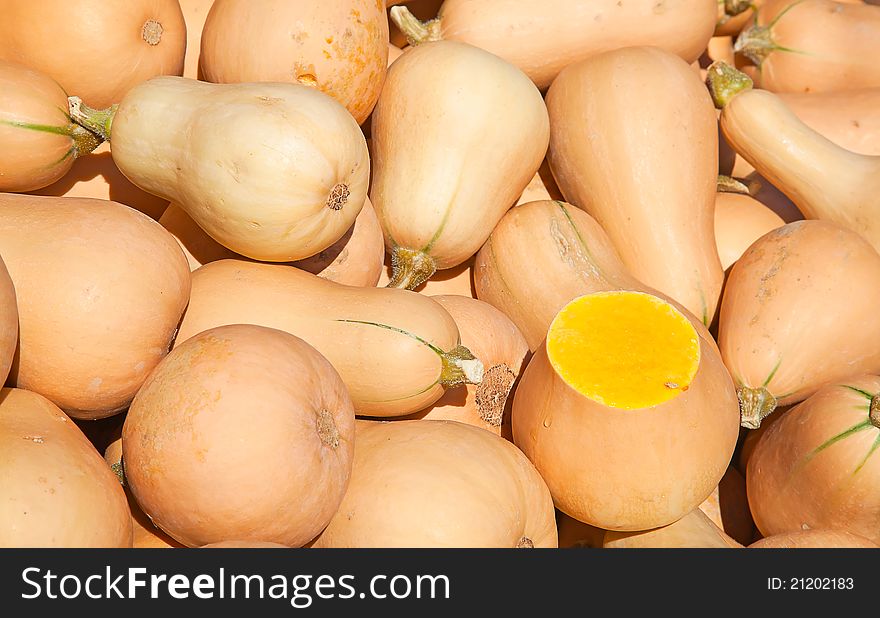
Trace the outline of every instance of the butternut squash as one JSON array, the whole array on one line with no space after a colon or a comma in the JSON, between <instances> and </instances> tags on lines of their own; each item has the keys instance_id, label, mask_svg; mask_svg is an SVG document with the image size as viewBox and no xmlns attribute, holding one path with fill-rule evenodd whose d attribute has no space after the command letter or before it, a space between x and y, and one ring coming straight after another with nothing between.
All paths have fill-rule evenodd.
<instances>
[{"instance_id":1,"label":"butternut squash","mask_svg":"<svg viewBox=\"0 0 880 618\"><path fill-rule=\"evenodd\" d=\"M370 164L365 139L357 124L338 102L317 91L301 85L277 83L211 84L180 77L157 77L133 88L117 107L99 111L84 107L74 97L70 112L81 123L110 140L113 160L122 172L140 188L176 203L208 234L225 247L253 259L284 262L307 258L330 247L351 227L366 198Z\"/></svg>"},{"instance_id":2,"label":"butternut squash","mask_svg":"<svg viewBox=\"0 0 880 618\"><path fill-rule=\"evenodd\" d=\"M414 47L392 65L373 115L371 130L373 145L373 174L370 196L384 231L386 247L394 259L394 274L389 286L414 289L438 270L453 268L475 255L503 214L510 208L541 166L549 138L549 121L541 94L521 71L495 56L470 45L449 41L439 41Z\"/></svg>"},{"instance_id":3,"label":"butternut squash","mask_svg":"<svg viewBox=\"0 0 880 618\"><path fill-rule=\"evenodd\" d=\"M716 195L714 224L716 243L722 267L726 271L743 253L752 243L765 234L784 225L785 221L775 212L747 194L720 192Z\"/></svg>"},{"instance_id":4,"label":"butternut squash","mask_svg":"<svg viewBox=\"0 0 880 618\"><path fill-rule=\"evenodd\" d=\"M69 171L75 159L94 150L103 140L95 134L72 122L67 113L67 95L58 83L46 75L16 63L0 60L0 171L0 192L23 192L41 188L56 181Z\"/></svg>"},{"instance_id":5,"label":"butternut squash","mask_svg":"<svg viewBox=\"0 0 880 618\"><path fill-rule=\"evenodd\" d=\"M742 548L743 546L727 534L699 509L695 509L680 519L666 526L644 531L628 532L606 531L602 547L611 549L680 548L708 548L717 549Z\"/></svg>"},{"instance_id":6,"label":"butternut squash","mask_svg":"<svg viewBox=\"0 0 880 618\"><path fill-rule=\"evenodd\" d=\"M152 369L167 352L190 295L190 276L185 257L173 237L149 217L115 202L81 198L58 198L0 193L0 251L16 290L20 329L18 357L10 375L10 384L42 394L74 418L93 419L110 416L126 408Z\"/></svg>"},{"instance_id":7,"label":"butternut squash","mask_svg":"<svg viewBox=\"0 0 880 618\"><path fill-rule=\"evenodd\" d=\"M880 165L880 156L863 155L842 148L801 122L779 97L768 91L753 88L751 79L726 64L716 63L710 67L707 81L716 104L721 110L720 123L726 139L736 151L754 166L756 170L787 195L807 219L823 219L844 226L861 234L880 252Z\"/></svg>"},{"instance_id":8,"label":"butternut squash","mask_svg":"<svg viewBox=\"0 0 880 618\"><path fill-rule=\"evenodd\" d=\"M0 24L0 59L18 62L46 74L57 81L67 93L77 95L90 107L103 108L119 103L132 86L158 75L182 75L186 43L186 27L178 0L133 0L111 3L99 0L1 0L0 11L4 17Z\"/></svg>"},{"instance_id":9,"label":"butternut squash","mask_svg":"<svg viewBox=\"0 0 880 618\"><path fill-rule=\"evenodd\" d=\"M790 549L813 548L855 548L878 549L880 546L864 538L845 531L827 530L807 530L764 537L748 546L749 548L762 549Z\"/></svg>"},{"instance_id":10,"label":"butternut squash","mask_svg":"<svg viewBox=\"0 0 880 618\"><path fill-rule=\"evenodd\" d=\"M450 389L437 401L429 407L404 418L411 419L445 419L459 421L489 430L498 435L502 435L502 424L509 425L509 398L515 383L525 366L529 350L525 339L510 319L500 311L487 303L468 297L456 295L437 295L431 297L448 311L458 326L462 345L466 346L484 365L484 374L481 382L476 385L466 385L464 389Z\"/></svg>"},{"instance_id":11,"label":"butternut squash","mask_svg":"<svg viewBox=\"0 0 880 618\"><path fill-rule=\"evenodd\" d=\"M716 526L741 545L748 545L754 539L756 528L751 514L747 496L746 481L744 477L735 467L729 466L718 485L704 502L698 507Z\"/></svg>"},{"instance_id":12,"label":"butternut squash","mask_svg":"<svg viewBox=\"0 0 880 618\"><path fill-rule=\"evenodd\" d=\"M19 318L15 288L4 261L0 256L0 384L5 384L12 366L18 343Z\"/></svg>"},{"instance_id":13,"label":"butternut squash","mask_svg":"<svg viewBox=\"0 0 880 618\"><path fill-rule=\"evenodd\" d=\"M0 448L3 458L0 476L0 547L60 547L75 548L132 546L132 525L124 493L116 478L80 430L57 406L38 394L23 389L3 388L0 392Z\"/></svg>"},{"instance_id":14,"label":"butternut squash","mask_svg":"<svg viewBox=\"0 0 880 618\"><path fill-rule=\"evenodd\" d=\"M372 206L367 199L353 226L334 245L310 258L290 263L291 265L338 283L357 286L376 286L383 268L384 242L381 229ZM208 262L223 259L247 259L231 251L211 238L177 205L171 204L162 215L158 222L175 236L184 251L192 271Z\"/></svg>"},{"instance_id":15,"label":"butternut squash","mask_svg":"<svg viewBox=\"0 0 880 618\"><path fill-rule=\"evenodd\" d=\"M880 372L880 323L875 318L877 304L880 300L880 255L860 236L835 224L823 221L799 221L783 226L759 238L732 267L727 281L718 328L718 342L725 364L736 382L741 407L743 426L754 430L779 405L789 405L803 400L825 385L843 380L857 372Z\"/></svg>"},{"instance_id":16,"label":"butternut squash","mask_svg":"<svg viewBox=\"0 0 880 618\"><path fill-rule=\"evenodd\" d=\"M678 301L707 325L713 321L721 290L723 274L714 239L713 217L718 169L717 125L711 99L694 72L681 58L657 48L633 47L604 53L564 68L545 97L551 120L549 164L566 201L588 211L606 231L627 269L639 280Z\"/></svg>"},{"instance_id":17,"label":"butternut squash","mask_svg":"<svg viewBox=\"0 0 880 618\"><path fill-rule=\"evenodd\" d=\"M376 102L384 80L388 57L389 29L384 3L378 0L335 0L331 2L316 2L309 0L215 0L205 22L201 42L200 66L207 81L219 83L252 82L295 82L317 89L339 101L360 124L367 118Z\"/></svg>"},{"instance_id":18,"label":"butternut squash","mask_svg":"<svg viewBox=\"0 0 880 618\"><path fill-rule=\"evenodd\" d=\"M175 347L202 331L226 324L246 323L281 329L302 338L327 357L343 378L358 414L368 416L400 416L423 409L441 397L446 389L466 382L480 383L484 365L460 344L459 332L454 320L442 306L423 295L403 290L344 286L288 266L220 259L201 267L192 274L192 294L175 342Z\"/></svg>"},{"instance_id":19,"label":"butternut squash","mask_svg":"<svg viewBox=\"0 0 880 618\"><path fill-rule=\"evenodd\" d=\"M748 497L758 527L765 536L799 531L803 529L830 529L846 531L880 544L880 532L877 525L880 513L880 457L874 454L880 446L880 376L858 375L825 387L783 415L765 431L748 462Z\"/></svg>"},{"instance_id":20,"label":"butternut squash","mask_svg":"<svg viewBox=\"0 0 880 618\"><path fill-rule=\"evenodd\" d=\"M436 19L421 24L405 7L391 7L390 16L412 44L441 40L454 40L481 47L522 69L540 89L546 89L565 66L606 51L631 46L654 45L680 56L688 63L697 60L713 34L717 18L717 0L667 0L661 3L651 0L605 0L586 2L579 0L557 0L550 5L518 0L445 0Z\"/></svg>"},{"instance_id":21,"label":"butternut squash","mask_svg":"<svg viewBox=\"0 0 880 618\"><path fill-rule=\"evenodd\" d=\"M739 34L734 48L759 67L759 81L761 88L776 92L826 92L848 90L880 86L880 67L875 59L880 55L880 8L860 3L825 0L766 0L758 10L756 23Z\"/></svg>"},{"instance_id":22,"label":"butternut squash","mask_svg":"<svg viewBox=\"0 0 880 618\"><path fill-rule=\"evenodd\" d=\"M723 476L738 440L739 416L735 389L718 353L696 332L690 320L666 301L643 292L615 291L583 295L566 304L551 323L544 343L530 361L515 392L512 415L513 442L529 457L547 483L558 509L580 521L608 530L635 531L665 526L683 517L706 499Z\"/></svg>"},{"instance_id":23,"label":"butternut squash","mask_svg":"<svg viewBox=\"0 0 880 618\"><path fill-rule=\"evenodd\" d=\"M494 548L552 548L557 546L557 533L552 500L543 479L522 453L508 441L479 428L450 420L412 420L359 425L356 434L353 470L348 490L336 514L312 546L316 548L334 547L361 548Z\"/></svg>"},{"instance_id":24,"label":"butternut squash","mask_svg":"<svg viewBox=\"0 0 880 618\"><path fill-rule=\"evenodd\" d=\"M183 76L194 79L202 78L199 66L201 39L208 12L215 0L179 0L186 27L186 49Z\"/></svg>"},{"instance_id":25,"label":"butternut squash","mask_svg":"<svg viewBox=\"0 0 880 618\"><path fill-rule=\"evenodd\" d=\"M303 340L281 331L253 325L235 324L205 331L176 347L155 369L135 398L123 425L122 442L126 481L141 508L160 529L189 548L231 539L274 542L293 547L305 545L323 529L336 511L348 484L353 457L354 411L345 386L329 362Z\"/></svg>"}]
</instances>

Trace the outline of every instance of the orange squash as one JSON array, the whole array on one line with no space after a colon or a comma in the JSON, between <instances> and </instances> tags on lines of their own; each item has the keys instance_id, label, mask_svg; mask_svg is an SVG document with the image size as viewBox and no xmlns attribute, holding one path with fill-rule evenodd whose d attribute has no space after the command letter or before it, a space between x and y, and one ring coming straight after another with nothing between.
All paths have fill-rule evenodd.
<instances>
[{"instance_id":1,"label":"orange squash","mask_svg":"<svg viewBox=\"0 0 880 618\"><path fill-rule=\"evenodd\" d=\"M627 269L640 281L673 298L708 325L713 321L724 277L715 244L713 218L718 169L717 125L711 99L694 71L681 58L657 48L633 47L601 54L563 69L547 93L546 101L552 123L548 158L553 175L567 201L589 212L606 231Z\"/></svg>"},{"instance_id":2,"label":"orange squash","mask_svg":"<svg viewBox=\"0 0 880 618\"><path fill-rule=\"evenodd\" d=\"M113 415L126 408L152 369L167 352L189 298L190 276L185 257L173 237L154 221L139 212L114 202L81 198L58 198L0 193L0 251L15 287L20 323L19 354L10 375L11 384L42 394L75 418L94 419Z\"/></svg>"},{"instance_id":3,"label":"orange squash","mask_svg":"<svg viewBox=\"0 0 880 618\"><path fill-rule=\"evenodd\" d=\"M421 24L404 6L390 9L390 16L412 44L441 40L459 41L483 48L522 69L540 89L546 89L565 66L608 50L641 45L655 45L680 56L689 63L698 59L713 33L717 17L717 0L668 0L660 4L653 0L594 0L590 2L579 0L556 0L551 9L540 3L517 0L444 0L436 19Z\"/></svg>"},{"instance_id":4,"label":"orange squash","mask_svg":"<svg viewBox=\"0 0 880 618\"><path fill-rule=\"evenodd\" d=\"M718 353L699 335L690 320L666 301L643 292L615 291L582 295L564 306L551 323L545 342L530 360L515 391L512 415L513 440L533 462L547 483L557 508L578 520L606 530L632 531L649 529L673 523L703 502L722 479L738 439L739 416L735 389Z\"/></svg>"},{"instance_id":5,"label":"orange squash","mask_svg":"<svg viewBox=\"0 0 880 618\"><path fill-rule=\"evenodd\" d=\"M44 397L27 390L4 388L0 392L0 451L4 460L0 470L0 547L132 547L132 524L124 493L117 479L85 436L61 410Z\"/></svg>"},{"instance_id":6,"label":"orange squash","mask_svg":"<svg viewBox=\"0 0 880 618\"><path fill-rule=\"evenodd\" d=\"M708 548L717 549L742 548L743 546L727 534L699 509L695 509L676 521L666 526L644 531L628 532L607 531L604 536L602 547L612 549L679 548Z\"/></svg>"},{"instance_id":7,"label":"orange squash","mask_svg":"<svg viewBox=\"0 0 880 618\"><path fill-rule=\"evenodd\" d=\"M303 340L281 331L258 326L237 324L204 331L175 348L154 370L133 401L123 426L122 443L126 482L141 508L159 528L176 540L190 547L227 540L266 541L302 547L328 524L345 493L351 471L354 433L354 410L344 384L329 362ZM266 463L266 454L271 452L271 464Z\"/></svg>"},{"instance_id":8,"label":"orange squash","mask_svg":"<svg viewBox=\"0 0 880 618\"><path fill-rule=\"evenodd\" d=\"M878 549L880 546L864 538L845 531L833 530L821 530L817 529L786 533L765 537L751 544L747 548L766 549L832 548L861 548Z\"/></svg>"},{"instance_id":9,"label":"orange squash","mask_svg":"<svg viewBox=\"0 0 880 618\"><path fill-rule=\"evenodd\" d=\"M69 94L78 96L91 107L104 108L120 102L129 89L141 82L158 75L182 75L186 43L186 27L178 0L133 0L111 3L99 0L1 0L0 11L4 17L0 24L0 59L17 62L42 72L56 80Z\"/></svg>"},{"instance_id":10,"label":"orange squash","mask_svg":"<svg viewBox=\"0 0 880 618\"><path fill-rule=\"evenodd\" d=\"M845 379L854 373L880 371L880 323L875 318L877 304L880 300L880 255L860 236L835 224L823 221L799 221L780 227L757 240L732 267L727 281L718 328L718 343L726 365L735 381L741 405L743 427L754 429L778 406L800 402L825 385Z\"/></svg>"},{"instance_id":11,"label":"orange squash","mask_svg":"<svg viewBox=\"0 0 880 618\"><path fill-rule=\"evenodd\" d=\"M747 194L720 192L716 195L714 224L716 243L722 267L726 271L745 251L752 243L765 234L785 224L784 220L772 210Z\"/></svg>"},{"instance_id":12,"label":"orange squash","mask_svg":"<svg viewBox=\"0 0 880 618\"><path fill-rule=\"evenodd\" d=\"M389 28L382 0L335 0L330 3L305 0L215 0L205 22L201 42L200 66L207 81L222 83L270 81L295 82L315 88L339 101L360 124L367 118L376 102L384 80L388 58Z\"/></svg>"},{"instance_id":13,"label":"orange squash","mask_svg":"<svg viewBox=\"0 0 880 618\"><path fill-rule=\"evenodd\" d=\"M880 447L880 376L858 375L825 387L783 415L763 433L748 461L748 498L759 529L765 536L800 531L804 528L845 530L880 544L880 530L877 525L880 514L880 455L874 454Z\"/></svg>"}]
</instances>

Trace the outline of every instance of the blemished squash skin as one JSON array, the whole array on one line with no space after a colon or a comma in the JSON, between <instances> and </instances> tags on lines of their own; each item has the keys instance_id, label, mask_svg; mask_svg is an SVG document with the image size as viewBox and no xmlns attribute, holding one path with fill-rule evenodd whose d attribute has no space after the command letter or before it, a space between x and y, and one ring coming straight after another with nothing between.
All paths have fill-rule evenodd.
<instances>
[{"instance_id":1,"label":"blemished squash skin","mask_svg":"<svg viewBox=\"0 0 880 618\"><path fill-rule=\"evenodd\" d=\"M843 530L880 544L880 453L880 377L873 375L858 375L825 387L784 414L764 432L749 459L747 473L748 498L759 529L764 536L800 531L805 528Z\"/></svg>"},{"instance_id":2,"label":"blemished squash skin","mask_svg":"<svg viewBox=\"0 0 880 618\"><path fill-rule=\"evenodd\" d=\"M365 137L352 117L336 100L309 87L286 83L210 84L185 77L157 77L134 87L117 107L101 111L83 108L71 100L71 112L77 120L110 139L113 160L126 177L144 190L179 204L215 241L238 253L257 260L283 262L307 258L331 246L351 227L367 196L370 166Z\"/></svg>"},{"instance_id":3,"label":"blemished squash skin","mask_svg":"<svg viewBox=\"0 0 880 618\"><path fill-rule=\"evenodd\" d=\"M174 345L178 346L197 333L224 324L247 323L281 329L304 339L327 357L343 378L360 416L402 416L422 409L442 397L445 388L459 384L470 376L473 382L482 376L482 365L477 360L461 360L473 356L460 346L459 332L454 320L442 306L424 295L404 290L345 286L288 266L220 259L192 272L192 294Z\"/></svg>"},{"instance_id":4,"label":"blemished squash skin","mask_svg":"<svg viewBox=\"0 0 880 618\"><path fill-rule=\"evenodd\" d=\"M721 264L725 271L735 262L752 243L765 234L784 225L785 221L778 214L749 195L736 193L720 192L716 195L715 208L715 238Z\"/></svg>"},{"instance_id":5,"label":"blemished squash skin","mask_svg":"<svg viewBox=\"0 0 880 618\"><path fill-rule=\"evenodd\" d=\"M18 343L19 318L15 288L4 261L0 254L0 385L5 383L11 369Z\"/></svg>"},{"instance_id":6,"label":"blemished squash skin","mask_svg":"<svg viewBox=\"0 0 880 618\"><path fill-rule=\"evenodd\" d=\"M549 122L546 108L538 90L520 70L484 50L459 42L439 41L417 46L405 52L391 67L371 121L373 173L370 196L384 231L386 248L395 258L395 274L390 285L414 289L435 271L455 267L475 255L501 217L512 206L538 170L545 155L549 137Z\"/></svg>"},{"instance_id":7,"label":"blemished squash skin","mask_svg":"<svg viewBox=\"0 0 880 618\"><path fill-rule=\"evenodd\" d=\"M780 97L769 91L753 88L750 80L727 65L715 62L710 68L707 79L717 106L721 108L720 123L727 142L763 176L788 196L806 218L828 220L860 233L880 252L880 157L861 154L843 148L809 127L796 116Z\"/></svg>"},{"instance_id":8,"label":"blemished squash skin","mask_svg":"<svg viewBox=\"0 0 880 618\"><path fill-rule=\"evenodd\" d=\"M341 284L357 286L376 286L384 266L383 260L385 255L383 236L375 212L367 199L350 230L329 248L309 258L289 263L293 266ZM171 204L160 217L159 223L175 236L183 249L192 270L210 262L222 259L246 259L213 240L177 205Z\"/></svg>"},{"instance_id":9,"label":"blemished squash skin","mask_svg":"<svg viewBox=\"0 0 880 618\"><path fill-rule=\"evenodd\" d=\"M657 48L633 47L604 53L563 69L547 93L546 101L552 125L548 159L555 179L566 201L590 213L608 234L627 269L639 280L678 301L707 325L713 321L724 276L715 246L713 216L718 170L718 131L712 100L698 76L681 58Z\"/></svg>"},{"instance_id":10,"label":"blemished squash skin","mask_svg":"<svg viewBox=\"0 0 880 618\"><path fill-rule=\"evenodd\" d=\"M697 368L690 385L675 384L679 393L660 404L631 409L607 406L581 393L562 378L549 357L547 344L540 346L527 365L514 394L512 425L514 443L529 457L548 484L558 509L578 520L606 530L628 531L645 530L670 524L694 509L708 497L724 474L735 447L739 430L739 416L735 388L717 352L701 337L695 337L700 350ZM574 307L592 294L574 300L567 307ZM639 296L645 293L622 292ZM554 332L551 324L548 340Z\"/></svg>"},{"instance_id":11,"label":"blemished squash skin","mask_svg":"<svg viewBox=\"0 0 880 618\"><path fill-rule=\"evenodd\" d=\"M775 92L804 92L808 93L841 91L880 86L880 65L875 61L880 54L880 8L859 2L839 2L831 0L766 0L758 10L757 24L743 30L737 40L735 49L759 66L758 78L761 88Z\"/></svg>"},{"instance_id":12,"label":"blemished squash skin","mask_svg":"<svg viewBox=\"0 0 880 618\"><path fill-rule=\"evenodd\" d=\"M41 188L53 183L67 173L78 156L89 153L103 141L100 137L73 123L67 113L67 94L55 80L40 72L14 62L0 60L0 143L4 144L0 152L0 192L25 192Z\"/></svg>"},{"instance_id":13,"label":"blemished squash skin","mask_svg":"<svg viewBox=\"0 0 880 618\"><path fill-rule=\"evenodd\" d=\"M105 108L120 102L129 89L141 82L158 75L181 75L183 71L186 40L186 27L178 0L135 0L111 3L101 0L1 0L0 7L3 19L0 23L0 59L16 61L45 73L59 82L68 94L79 96L87 105L97 108Z\"/></svg>"},{"instance_id":14,"label":"blemished squash skin","mask_svg":"<svg viewBox=\"0 0 880 618\"><path fill-rule=\"evenodd\" d=\"M0 479L0 547L63 547L72 548L132 546L132 524L126 499L118 480L80 430L57 406L38 394L23 389L3 388L0 395Z\"/></svg>"},{"instance_id":15,"label":"blemished squash skin","mask_svg":"<svg viewBox=\"0 0 880 618\"><path fill-rule=\"evenodd\" d=\"M383 548L515 548L556 548L558 543L554 509L546 484L525 456L508 441L485 430L451 420L413 420L362 424L357 427L353 470L348 490L335 516L312 547Z\"/></svg>"},{"instance_id":16,"label":"blemished squash skin","mask_svg":"<svg viewBox=\"0 0 880 618\"><path fill-rule=\"evenodd\" d=\"M813 548L855 548L880 549L878 545L869 540L854 534L839 530L816 529L800 531L789 533L783 533L763 538L749 545L749 549L790 549Z\"/></svg>"},{"instance_id":17,"label":"blemished squash skin","mask_svg":"<svg viewBox=\"0 0 880 618\"><path fill-rule=\"evenodd\" d=\"M433 299L446 309L456 322L461 336L461 343L471 351L484 365L483 379L479 385L465 385L465 389L450 389L437 401L429 407L404 418L411 419L444 419L458 421L480 427L502 436L502 423L509 423L508 401L512 401L511 390L526 364L529 349L525 339L510 319L500 311L487 303L469 297L457 295L433 295Z\"/></svg>"},{"instance_id":18,"label":"blemished squash skin","mask_svg":"<svg viewBox=\"0 0 880 618\"><path fill-rule=\"evenodd\" d=\"M880 255L859 235L830 222L806 220L787 224L759 238L732 267L727 281L718 328L718 343L725 363L737 386L742 406L743 426L753 429L778 405L788 405L804 400L826 384L839 382L854 374L880 372L880 323L876 318L876 307L880 299Z\"/></svg>"},{"instance_id":19,"label":"blemished squash skin","mask_svg":"<svg viewBox=\"0 0 880 618\"><path fill-rule=\"evenodd\" d=\"M115 202L82 198L60 198L0 193L0 251L15 287L20 326L18 355L10 375L11 384L45 396L76 419L98 419L118 413L126 407L151 370L167 352L189 297L190 277L186 259L173 237L149 217Z\"/></svg>"},{"instance_id":20,"label":"blemished squash skin","mask_svg":"<svg viewBox=\"0 0 880 618\"><path fill-rule=\"evenodd\" d=\"M717 16L717 2L713 0L684 1L675 0L659 3L647 0L594 0L586 3L581 0L557 0L541 3L519 0L445 0L435 21L423 25L421 34L428 39L456 40L483 48L520 68L542 89L546 89L565 66L611 49L642 45L656 45L682 57L688 63L697 60L714 32ZM400 25L399 9L392 9L391 16Z\"/></svg>"},{"instance_id":21,"label":"blemished squash skin","mask_svg":"<svg viewBox=\"0 0 880 618\"><path fill-rule=\"evenodd\" d=\"M727 534L699 509L695 509L676 521L666 526L644 531L628 532L607 531L604 536L602 547L612 549L679 548L710 548L717 549L740 548L744 546Z\"/></svg>"},{"instance_id":22,"label":"blemished squash skin","mask_svg":"<svg viewBox=\"0 0 880 618\"><path fill-rule=\"evenodd\" d=\"M300 547L316 536L335 513L348 484L352 463L355 416L352 402L341 379L330 363L305 341L280 330L237 323L203 332L175 348L149 377L131 405L121 432L125 479L140 507L160 529L189 548L226 540L265 541Z\"/></svg>"},{"instance_id":23,"label":"blemished squash skin","mask_svg":"<svg viewBox=\"0 0 880 618\"><path fill-rule=\"evenodd\" d=\"M368 117L381 91L388 60L389 26L382 0L340 0L316 2L308 0L215 0L205 23L202 36L200 65L206 80L219 83L250 82L296 82L319 90L339 101L360 124Z\"/></svg>"}]
</instances>

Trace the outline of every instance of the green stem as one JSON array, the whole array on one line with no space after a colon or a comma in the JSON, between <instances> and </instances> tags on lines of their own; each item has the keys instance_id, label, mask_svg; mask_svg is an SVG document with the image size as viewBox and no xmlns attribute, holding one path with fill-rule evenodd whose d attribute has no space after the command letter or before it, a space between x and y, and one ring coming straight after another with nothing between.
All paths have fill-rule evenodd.
<instances>
[{"instance_id":1,"label":"green stem","mask_svg":"<svg viewBox=\"0 0 880 618\"><path fill-rule=\"evenodd\" d=\"M390 8L390 17L395 24L406 37L409 44L414 46L429 41L437 41L441 39L440 32L440 21L439 17L425 22L421 21L411 13L407 7L399 5Z\"/></svg>"},{"instance_id":2,"label":"green stem","mask_svg":"<svg viewBox=\"0 0 880 618\"><path fill-rule=\"evenodd\" d=\"M480 384L483 378L484 366L466 347L460 345L447 352L441 354L442 367L439 383L447 388L463 384Z\"/></svg>"},{"instance_id":3,"label":"green stem","mask_svg":"<svg viewBox=\"0 0 880 618\"><path fill-rule=\"evenodd\" d=\"M75 124L71 131L71 137L74 143L74 157L82 156L90 153L95 150L98 146L104 142L103 138L80 125Z\"/></svg>"},{"instance_id":4,"label":"green stem","mask_svg":"<svg viewBox=\"0 0 880 618\"><path fill-rule=\"evenodd\" d=\"M761 421L774 411L777 406L777 400L765 387L751 388L743 386L737 389L737 394L739 399L741 415L741 424L744 428L751 429L759 429Z\"/></svg>"},{"instance_id":5,"label":"green stem","mask_svg":"<svg viewBox=\"0 0 880 618\"><path fill-rule=\"evenodd\" d=\"M435 260L427 253L421 251L395 246L392 252L392 278L386 287L413 290L429 279L437 271Z\"/></svg>"},{"instance_id":6,"label":"green stem","mask_svg":"<svg viewBox=\"0 0 880 618\"><path fill-rule=\"evenodd\" d=\"M750 193L748 188L744 183L729 176L723 175L718 175L716 192L727 193L735 193L749 195Z\"/></svg>"},{"instance_id":7,"label":"green stem","mask_svg":"<svg viewBox=\"0 0 880 618\"><path fill-rule=\"evenodd\" d=\"M723 109L734 96L753 87L753 81L749 76L722 61L715 61L708 67L707 72L706 82L716 108Z\"/></svg>"},{"instance_id":8,"label":"green stem","mask_svg":"<svg viewBox=\"0 0 880 618\"><path fill-rule=\"evenodd\" d=\"M91 131L106 141L110 141L111 129L112 122L119 104L115 104L108 108L103 110L96 110L85 105L79 97L73 96L68 98L69 108L69 112L71 119L79 125Z\"/></svg>"}]
</instances>

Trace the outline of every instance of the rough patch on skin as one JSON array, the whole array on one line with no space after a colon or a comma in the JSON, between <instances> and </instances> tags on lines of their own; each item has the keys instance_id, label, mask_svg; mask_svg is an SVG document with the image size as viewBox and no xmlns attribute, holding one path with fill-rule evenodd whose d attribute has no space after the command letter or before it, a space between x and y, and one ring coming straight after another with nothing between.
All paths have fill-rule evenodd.
<instances>
[{"instance_id":1,"label":"rough patch on skin","mask_svg":"<svg viewBox=\"0 0 880 618\"><path fill-rule=\"evenodd\" d=\"M339 445L339 433L332 416L326 409L321 409L317 415L317 432L323 444L335 450Z\"/></svg>"},{"instance_id":2,"label":"rough patch on skin","mask_svg":"<svg viewBox=\"0 0 880 618\"><path fill-rule=\"evenodd\" d=\"M492 427L500 427L502 422L504 409L507 399L516 377L514 373L507 365L502 363L489 368L485 373L481 382L476 389L475 402L481 419Z\"/></svg>"},{"instance_id":3,"label":"rough patch on skin","mask_svg":"<svg viewBox=\"0 0 880 618\"><path fill-rule=\"evenodd\" d=\"M333 210L341 210L346 203L350 195L350 189L346 184L338 183L332 189L329 195L326 203L327 207Z\"/></svg>"},{"instance_id":4,"label":"rough patch on skin","mask_svg":"<svg viewBox=\"0 0 880 618\"><path fill-rule=\"evenodd\" d=\"M519 541L516 546L516 548L534 548L534 542L529 538L523 535Z\"/></svg>"},{"instance_id":5,"label":"rough patch on skin","mask_svg":"<svg viewBox=\"0 0 880 618\"><path fill-rule=\"evenodd\" d=\"M155 46L159 44L164 30L161 24L155 20L151 19L145 22L142 29L142 37L145 42L152 46Z\"/></svg>"}]
</instances>

